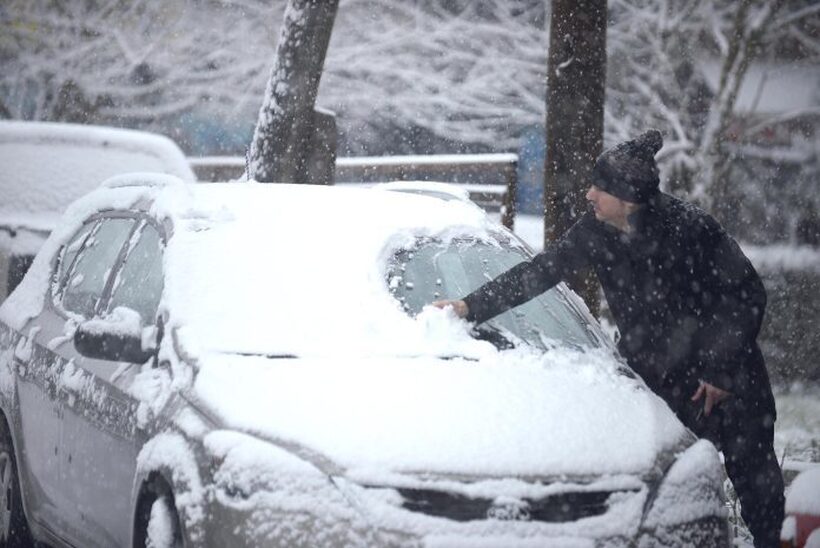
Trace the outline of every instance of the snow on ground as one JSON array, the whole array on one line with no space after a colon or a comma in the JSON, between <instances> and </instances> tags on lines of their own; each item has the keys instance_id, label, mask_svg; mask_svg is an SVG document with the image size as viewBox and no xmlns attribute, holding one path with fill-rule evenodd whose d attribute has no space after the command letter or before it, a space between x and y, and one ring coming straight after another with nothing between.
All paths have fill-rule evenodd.
<instances>
[{"instance_id":1,"label":"snow on ground","mask_svg":"<svg viewBox=\"0 0 820 548\"><path fill-rule=\"evenodd\" d=\"M786 511L790 513L799 513L815 515L820 515L820 497L817 496L820 491L820 468L814 468L803 473L793 482L791 492L786 504Z\"/></svg>"},{"instance_id":2,"label":"snow on ground","mask_svg":"<svg viewBox=\"0 0 820 548\"><path fill-rule=\"evenodd\" d=\"M775 426L775 447L780 457L785 457L786 463L785 468L799 471L803 469L798 463L805 462L820 463L820 388L813 385L794 384L790 386L783 386L775 387L775 395L778 416Z\"/></svg>"}]
</instances>

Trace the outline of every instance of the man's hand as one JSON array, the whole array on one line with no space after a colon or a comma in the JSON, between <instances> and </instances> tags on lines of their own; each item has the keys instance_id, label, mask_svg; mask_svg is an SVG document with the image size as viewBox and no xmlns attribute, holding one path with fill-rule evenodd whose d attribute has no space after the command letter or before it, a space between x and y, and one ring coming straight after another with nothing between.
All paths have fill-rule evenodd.
<instances>
[{"instance_id":1,"label":"man's hand","mask_svg":"<svg viewBox=\"0 0 820 548\"><path fill-rule=\"evenodd\" d=\"M461 300L441 300L432 302L431 305L438 308L443 309L447 307L451 307L455 313L459 318L465 318L469 311L469 309L465 301Z\"/></svg>"},{"instance_id":2,"label":"man's hand","mask_svg":"<svg viewBox=\"0 0 820 548\"><path fill-rule=\"evenodd\" d=\"M703 381L700 381L700 386L692 397L690 401L698 401L701 397L705 396L704 411L704 416L709 416L713 408L721 402L731 396L731 393L716 387Z\"/></svg>"}]
</instances>

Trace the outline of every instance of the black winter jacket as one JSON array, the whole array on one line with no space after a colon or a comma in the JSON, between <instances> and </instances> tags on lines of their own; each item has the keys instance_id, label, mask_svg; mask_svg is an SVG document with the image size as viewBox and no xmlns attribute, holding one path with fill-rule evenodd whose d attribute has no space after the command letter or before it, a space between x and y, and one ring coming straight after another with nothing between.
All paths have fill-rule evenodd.
<instances>
[{"instance_id":1,"label":"black winter jacket","mask_svg":"<svg viewBox=\"0 0 820 548\"><path fill-rule=\"evenodd\" d=\"M634 229L629 235L595 219L592 211L582 216L561 239L530 260L520 264L465 297L469 310L468 320L480 323L532 298L584 268L592 267L597 275L620 333L619 350L631 366L653 390L669 401L695 392L699 379L731 392L752 412L774 414L774 403L764 362L756 341L766 306L766 293L758 275L737 244L713 218L698 208L668 195L660 193L628 220Z\"/></svg>"}]
</instances>

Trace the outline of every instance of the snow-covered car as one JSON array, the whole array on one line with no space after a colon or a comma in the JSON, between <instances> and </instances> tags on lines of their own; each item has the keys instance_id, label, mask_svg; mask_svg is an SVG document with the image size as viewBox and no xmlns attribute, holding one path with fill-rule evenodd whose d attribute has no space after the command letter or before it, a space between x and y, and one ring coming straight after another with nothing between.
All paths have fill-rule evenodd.
<instances>
[{"instance_id":1,"label":"snow-covered car","mask_svg":"<svg viewBox=\"0 0 820 548\"><path fill-rule=\"evenodd\" d=\"M99 186L102 181L114 175L129 172L156 172L174 175L192 182L195 177L183 153L175 143L166 137L147 132L106 127L57 123L13 121L0 121L0 239L0 303L23 277L35 254L69 203Z\"/></svg>"},{"instance_id":2,"label":"snow-covered car","mask_svg":"<svg viewBox=\"0 0 820 548\"><path fill-rule=\"evenodd\" d=\"M0 474L7 489L0 491L0 539L19 541L29 534L55 545L94 546L190 546L627 546L639 545L723 546L729 541L720 462L714 446L693 436L619 359L582 303L563 286L482 326L473 327L448 311L424 305L435 297L456 297L528 255L526 247L469 202L383 190L242 183L186 184L170 176L117 177L72 205L39 253L25 279L0 308Z\"/></svg>"}]
</instances>

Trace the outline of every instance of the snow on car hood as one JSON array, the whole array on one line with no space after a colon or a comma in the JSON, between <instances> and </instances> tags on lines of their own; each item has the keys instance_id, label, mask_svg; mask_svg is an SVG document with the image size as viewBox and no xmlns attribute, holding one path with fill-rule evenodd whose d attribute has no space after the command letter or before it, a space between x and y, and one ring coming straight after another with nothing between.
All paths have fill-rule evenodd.
<instances>
[{"instance_id":1,"label":"snow on car hood","mask_svg":"<svg viewBox=\"0 0 820 548\"><path fill-rule=\"evenodd\" d=\"M369 477L401 472L504 476L590 476L645 472L651 468L659 451L677 444L685 431L663 402L636 381L617 372L617 363L601 350L582 352L558 348L541 357L517 350L496 353L476 362L459 359L408 358L338 359L273 359L213 354L203 358L190 396L223 426L316 452L352 474Z\"/></svg>"}]
</instances>

